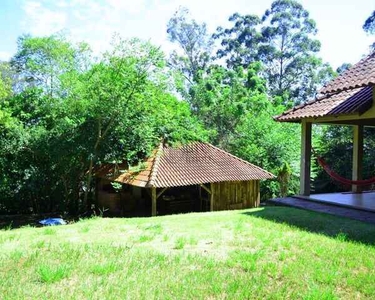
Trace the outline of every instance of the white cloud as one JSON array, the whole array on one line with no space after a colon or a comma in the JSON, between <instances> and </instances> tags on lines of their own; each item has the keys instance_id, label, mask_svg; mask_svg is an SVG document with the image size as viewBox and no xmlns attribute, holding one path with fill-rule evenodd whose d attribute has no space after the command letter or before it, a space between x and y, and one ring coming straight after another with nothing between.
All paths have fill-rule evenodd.
<instances>
[{"instance_id":1,"label":"white cloud","mask_svg":"<svg viewBox=\"0 0 375 300\"><path fill-rule=\"evenodd\" d=\"M0 61L7 61L11 58L11 54L8 52L4 51L0 51Z\"/></svg>"},{"instance_id":2,"label":"white cloud","mask_svg":"<svg viewBox=\"0 0 375 300\"><path fill-rule=\"evenodd\" d=\"M137 36L142 39L151 40L154 44L159 45L167 52L175 47L167 41L166 26L167 22L179 6L186 6L191 12L193 17L200 22L206 22L210 32L214 32L218 26L229 26L228 17L235 12L243 14L256 14L261 15L271 4L273 0L252 1L246 0L125 0L18 0L23 2L22 7L26 16L22 21L22 30L37 35L48 35L66 29L74 41L86 41L91 45L95 52L101 52L109 48L112 36L116 32L126 38ZM365 53L372 39L364 34L361 27L362 23L371 11L370 7L374 0L361 0L361 7L351 0L333 0L327 4L327 0L303 0L304 4L318 24L319 30L319 38L323 43L321 55L335 66L345 61L354 61L359 59L361 54ZM341 10L337 10L338 5Z\"/></svg>"},{"instance_id":3,"label":"white cloud","mask_svg":"<svg viewBox=\"0 0 375 300\"><path fill-rule=\"evenodd\" d=\"M133 14L139 13L145 9L146 5L145 0L107 0L107 3L113 8L117 11L122 11Z\"/></svg>"},{"instance_id":4,"label":"white cloud","mask_svg":"<svg viewBox=\"0 0 375 300\"><path fill-rule=\"evenodd\" d=\"M58 0L57 2L56 0L56 5L57 7L64 8L68 6L68 5L67 1L63 0Z\"/></svg>"},{"instance_id":5,"label":"white cloud","mask_svg":"<svg viewBox=\"0 0 375 300\"><path fill-rule=\"evenodd\" d=\"M66 23L67 17L65 13L57 10L53 10L48 8L44 6L42 2L32 1L26 1L24 4L23 9L26 15L26 21L22 23L25 31L29 32L35 35L48 35L54 33L63 29L66 27Z\"/></svg>"},{"instance_id":6,"label":"white cloud","mask_svg":"<svg viewBox=\"0 0 375 300\"><path fill-rule=\"evenodd\" d=\"M79 20L83 21L88 19L88 15L87 15L81 12L83 11L76 9L74 11L73 9L73 13L72 11L74 17Z\"/></svg>"},{"instance_id":7,"label":"white cloud","mask_svg":"<svg viewBox=\"0 0 375 300\"><path fill-rule=\"evenodd\" d=\"M193 15L200 21L206 20L211 30L215 30L219 22L227 19L231 12L228 14L228 6L213 0L204 1L200 0L79 0L58 0L54 1L42 0L25 0L23 8L27 17L23 26L26 32L30 32L35 35L48 35L64 29L70 33L70 37L75 41L87 40L95 52L102 52L109 48L111 38L115 32L126 38L137 37L148 40L160 46L168 52L174 47L167 41L166 28L167 22L179 6L185 6L191 9ZM231 9L235 11L237 6L247 0L238 0ZM215 10L211 10L214 5Z\"/></svg>"}]
</instances>

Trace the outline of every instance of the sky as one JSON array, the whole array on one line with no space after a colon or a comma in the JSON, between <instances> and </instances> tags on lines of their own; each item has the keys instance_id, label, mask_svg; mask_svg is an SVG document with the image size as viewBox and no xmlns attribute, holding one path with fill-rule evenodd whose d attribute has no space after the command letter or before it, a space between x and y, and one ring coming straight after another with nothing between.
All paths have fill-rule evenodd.
<instances>
[{"instance_id":1,"label":"sky","mask_svg":"<svg viewBox=\"0 0 375 300\"><path fill-rule=\"evenodd\" d=\"M210 31L214 32L218 26L226 27L230 24L227 20L233 13L262 15L266 9L270 7L272 0L0 0L0 60L8 60L17 50L17 38L21 35L27 33L37 36L43 36L63 31L73 41L87 41L97 54L108 49L110 41L114 33L118 33L125 38L136 37L150 41L159 46L167 53L175 47L168 41L166 33L166 25L169 19L180 6L187 7L197 21L206 23ZM355 63L365 54L369 53L369 46L374 41L375 37L368 36L362 29L363 23L375 8L375 0L300 0L304 7L310 12L310 16L316 21L318 29L317 38L321 41L322 45L320 56L335 68L344 63Z\"/></svg>"}]
</instances>

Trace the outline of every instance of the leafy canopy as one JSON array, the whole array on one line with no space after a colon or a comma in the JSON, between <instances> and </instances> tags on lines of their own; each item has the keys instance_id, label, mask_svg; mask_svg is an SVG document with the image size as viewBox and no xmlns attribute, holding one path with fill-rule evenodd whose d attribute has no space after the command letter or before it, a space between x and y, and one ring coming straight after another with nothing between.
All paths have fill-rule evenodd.
<instances>
[{"instance_id":1,"label":"leafy canopy","mask_svg":"<svg viewBox=\"0 0 375 300\"><path fill-rule=\"evenodd\" d=\"M233 27L227 29L219 28L215 37L221 41L221 47L217 52L218 58L226 58L227 65L231 68L242 67L247 68L253 61L261 61L264 66L262 77L266 79L269 96L281 99L284 104L295 104L305 101L314 96L317 88L333 76L333 72L329 65L324 63L316 56L320 50L320 42L314 38L317 32L315 21L309 17L309 13L299 2L292 0L276 0L272 4L270 9L266 10L262 18L252 15L243 16L237 13L231 16L229 20L234 23Z\"/></svg>"},{"instance_id":2,"label":"leafy canopy","mask_svg":"<svg viewBox=\"0 0 375 300\"><path fill-rule=\"evenodd\" d=\"M175 49L170 56L170 63L171 67L181 72L190 83L193 81L198 80L200 73L206 69L211 59L211 53L213 44L213 40L207 31L207 27L205 23L199 23L191 18L189 11L185 8L181 7L173 16L169 21L167 25L167 32L169 40L173 43L176 43L182 51L178 52Z\"/></svg>"},{"instance_id":3,"label":"leafy canopy","mask_svg":"<svg viewBox=\"0 0 375 300\"><path fill-rule=\"evenodd\" d=\"M375 34L375 11L373 11L371 15L367 18L363 26L364 31L370 34ZM372 47L372 50L375 50L375 42L374 42L371 47Z\"/></svg>"},{"instance_id":4,"label":"leafy canopy","mask_svg":"<svg viewBox=\"0 0 375 300\"><path fill-rule=\"evenodd\" d=\"M111 50L100 57L92 59L91 52L75 45L58 35L46 38L23 37L20 39L18 52L11 62L17 78L22 80L12 96L0 103L0 124L1 128L0 159L1 202L6 206L2 210L24 211L31 210L37 212L56 210L67 210L75 212L89 203L92 198L92 176L96 165L109 162L133 164L142 159L164 138L167 143L184 143L194 140L204 140L207 134L196 118L192 117L188 105L180 101L170 92L170 77L162 51L149 43L135 39L131 40L114 39Z\"/></svg>"}]
</instances>

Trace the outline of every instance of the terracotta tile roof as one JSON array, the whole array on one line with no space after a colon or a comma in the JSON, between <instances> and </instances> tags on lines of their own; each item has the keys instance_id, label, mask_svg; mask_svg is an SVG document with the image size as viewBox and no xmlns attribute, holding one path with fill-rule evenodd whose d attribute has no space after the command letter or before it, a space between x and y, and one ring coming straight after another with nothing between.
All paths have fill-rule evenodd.
<instances>
[{"instance_id":1,"label":"terracotta tile roof","mask_svg":"<svg viewBox=\"0 0 375 300\"><path fill-rule=\"evenodd\" d=\"M375 52L374 52L347 70L336 78L330 82L320 90L320 93L325 94L343 91L366 86L371 85L375 85Z\"/></svg>"},{"instance_id":2,"label":"terracotta tile roof","mask_svg":"<svg viewBox=\"0 0 375 300\"><path fill-rule=\"evenodd\" d=\"M154 152L153 157L148 159L146 169L138 173L126 172L117 177L104 171L113 170L107 167L100 172L96 173L98 177L105 177L115 181L145 187L174 187L201 184L213 182L234 181L243 181L267 179L273 179L274 175L250 163L207 143L201 143L198 142L178 148L164 147L160 147L159 150Z\"/></svg>"},{"instance_id":3,"label":"terracotta tile roof","mask_svg":"<svg viewBox=\"0 0 375 300\"><path fill-rule=\"evenodd\" d=\"M94 172L96 177L109 179L109 180L141 187L145 187L149 183L154 164L155 158L156 158L157 150L155 150L150 157L146 159L137 167L130 167L126 164L121 164L117 165L113 164L104 164L96 168Z\"/></svg>"},{"instance_id":4,"label":"terracotta tile roof","mask_svg":"<svg viewBox=\"0 0 375 300\"><path fill-rule=\"evenodd\" d=\"M207 143L195 143L179 148L164 148L163 153L160 157L160 162L154 184L154 186L161 187L188 185L213 182L232 181L242 181L266 179L270 179L274 177L272 174L252 164L211 145Z\"/></svg>"},{"instance_id":5,"label":"terracotta tile roof","mask_svg":"<svg viewBox=\"0 0 375 300\"><path fill-rule=\"evenodd\" d=\"M275 120L282 122L296 122L306 118L313 118L327 116L334 116L346 114L363 113L369 109L372 105L373 99L373 95L372 86L366 86L368 87L354 89L340 92L335 94L323 95L316 99L295 107L287 111L280 115L275 117Z\"/></svg>"}]
</instances>

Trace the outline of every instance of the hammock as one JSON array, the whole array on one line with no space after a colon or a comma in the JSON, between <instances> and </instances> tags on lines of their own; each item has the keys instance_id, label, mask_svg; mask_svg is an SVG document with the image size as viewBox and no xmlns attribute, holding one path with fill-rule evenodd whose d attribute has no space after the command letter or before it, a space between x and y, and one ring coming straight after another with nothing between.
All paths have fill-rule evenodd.
<instances>
[{"instance_id":1,"label":"hammock","mask_svg":"<svg viewBox=\"0 0 375 300\"><path fill-rule=\"evenodd\" d=\"M338 174L332 170L324 160L324 159L320 157L315 153L314 149L312 149L313 152L316 157L319 164L331 178L345 185L349 185L366 186L373 184L375 184L375 177L370 178L365 180L350 180L343 177Z\"/></svg>"}]
</instances>

